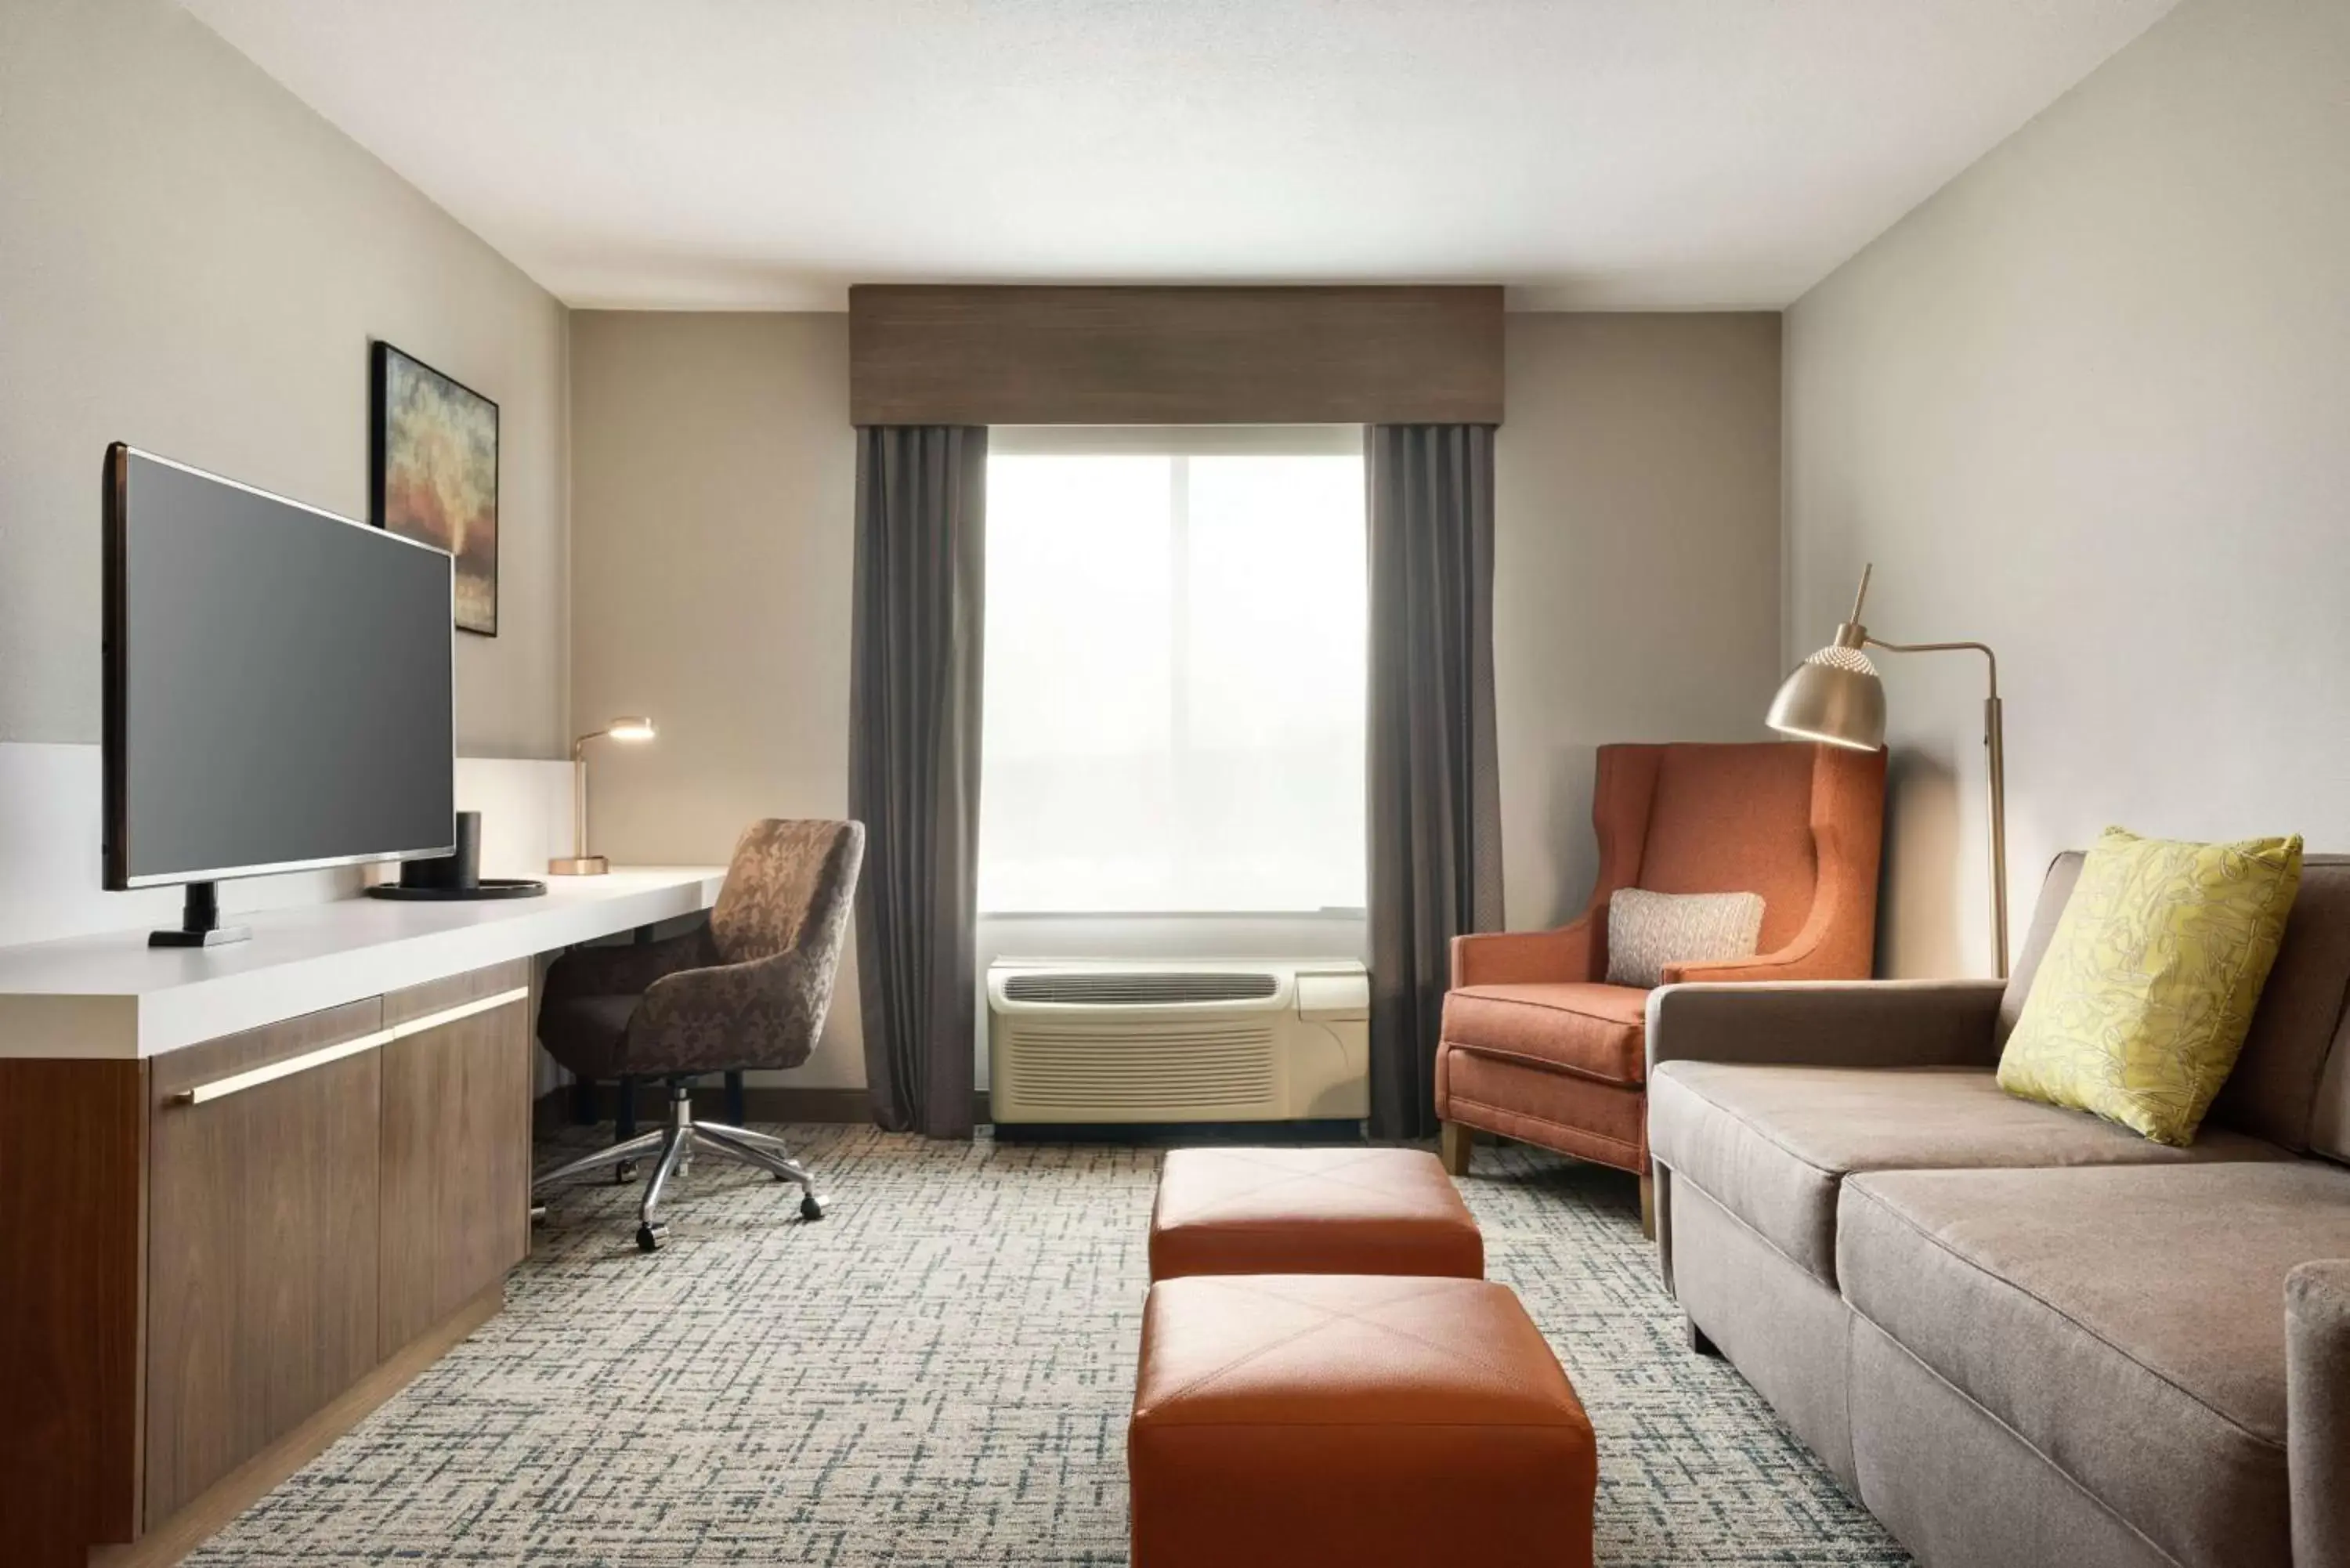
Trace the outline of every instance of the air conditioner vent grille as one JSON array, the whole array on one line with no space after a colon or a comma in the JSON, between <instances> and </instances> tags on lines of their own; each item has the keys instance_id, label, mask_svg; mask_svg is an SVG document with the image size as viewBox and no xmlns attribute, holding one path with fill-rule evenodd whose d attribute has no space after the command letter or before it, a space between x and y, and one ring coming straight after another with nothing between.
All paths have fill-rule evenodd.
<instances>
[{"instance_id":1,"label":"air conditioner vent grille","mask_svg":"<svg viewBox=\"0 0 2350 1568\"><path fill-rule=\"evenodd\" d=\"M1087 1006L1158 1006L1191 1003L1271 1000L1278 992L1277 977L1263 972L1146 972L1086 971L1082 972L1034 972L1011 975L1003 981L1003 994L1009 1001Z\"/></svg>"},{"instance_id":2,"label":"air conditioner vent grille","mask_svg":"<svg viewBox=\"0 0 2350 1568\"><path fill-rule=\"evenodd\" d=\"M1280 1080L1272 1030L1263 1026L1174 1026L1142 1035L1097 1031L1079 1026L1024 1025L1014 1031L1003 1062L1010 1089L1031 1113L1054 1111L1127 1115L1265 1114L1279 1102Z\"/></svg>"}]
</instances>

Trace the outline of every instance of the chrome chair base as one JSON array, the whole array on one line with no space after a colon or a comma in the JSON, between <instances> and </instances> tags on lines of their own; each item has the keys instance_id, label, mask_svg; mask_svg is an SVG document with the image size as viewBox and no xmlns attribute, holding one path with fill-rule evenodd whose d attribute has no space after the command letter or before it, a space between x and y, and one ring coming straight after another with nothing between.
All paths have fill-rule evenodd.
<instances>
[{"instance_id":1,"label":"chrome chair base","mask_svg":"<svg viewBox=\"0 0 2350 1568\"><path fill-rule=\"evenodd\" d=\"M533 1218L543 1216L545 1205L536 1202L540 1190L558 1181L607 1168L631 1168L639 1158L657 1158L639 1206L639 1247L647 1253L657 1250L667 1238L667 1225L659 1212L671 1181L687 1171L697 1148L767 1171L779 1182L795 1182L801 1192L799 1210L803 1220L813 1221L823 1218L825 1199L817 1193L815 1175L789 1155L788 1146L772 1135L726 1124L695 1120L689 1081L671 1082L669 1121L662 1129L618 1142L535 1177Z\"/></svg>"}]
</instances>

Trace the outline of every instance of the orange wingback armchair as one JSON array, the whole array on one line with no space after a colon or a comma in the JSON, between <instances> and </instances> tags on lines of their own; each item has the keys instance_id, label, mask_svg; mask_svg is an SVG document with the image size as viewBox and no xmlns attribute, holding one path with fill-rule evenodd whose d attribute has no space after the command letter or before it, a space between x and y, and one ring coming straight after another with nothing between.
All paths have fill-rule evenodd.
<instances>
[{"instance_id":1,"label":"orange wingback armchair","mask_svg":"<svg viewBox=\"0 0 2350 1568\"><path fill-rule=\"evenodd\" d=\"M1599 749L1593 810L1601 863L1592 900L1580 918L1553 931L1462 936L1455 940L1435 1070L1435 1099L1448 1166L1464 1174L1476 1128L1639 1174L1646 1217L1649 1191L1645 1098L1645 988L1605 984L1609 898L1630 887L1667 893L1755 892L1765 901L1757 956L1726 962L1668 966L1665 982L1867 978L1872 971L1886 753L1805 743L1617 745Z\"/></svg>"}]
</instances>

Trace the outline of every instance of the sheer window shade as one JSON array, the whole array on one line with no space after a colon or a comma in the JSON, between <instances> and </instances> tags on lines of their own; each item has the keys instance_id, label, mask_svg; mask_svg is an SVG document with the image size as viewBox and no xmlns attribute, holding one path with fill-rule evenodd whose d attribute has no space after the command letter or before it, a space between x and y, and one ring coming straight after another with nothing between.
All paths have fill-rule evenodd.
<instances>
[{"instance_id":1,"label":"sheer window shade","mask_svg":"<svg viewBox=\"0 0 2350 1568\"><path fill-rule=\"evenodd\" d=\"M1360 908L1365 898L1366 500L1358 430L1317 428L1299 431L1001 430L989 461L987 590L979 894L986 912L1249 912Z\"/></svg>"}]
</instances>

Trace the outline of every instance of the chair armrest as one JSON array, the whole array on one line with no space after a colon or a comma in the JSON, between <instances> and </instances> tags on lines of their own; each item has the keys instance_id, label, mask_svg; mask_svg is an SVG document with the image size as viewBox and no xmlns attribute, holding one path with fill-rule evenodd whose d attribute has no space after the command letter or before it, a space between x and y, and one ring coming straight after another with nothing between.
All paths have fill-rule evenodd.
<instances>
[{"instance_id":1,"label":"chair armrest","mask_svg":"<svg viewBox=\"0 0 2350 1568\"><path fill-rule=\"evenodd\" d=\"M2306 1262L2291 1272L2285 1288L2287 1444L2293 1559L2296 1568L2350 1568L2350 1489L2343 1479L2350 1474L2350 1259Z\"/></svg>"},{"instance_id":2,"label":"chair armrest","mask_svg":"<svg viewBox=\"0 0 2350 1568\"><path fill-rule=\"evenodd\" d=\"M1855 966L1847 957L1829 949L1828 940L1839 920L1839 902L1832 887L1825 887L1813 904L1803 927L1783 947L1771 953L1717 962L1699 962L1663 965L1660 982L1667 985L1687 982L1855 980L1855 967L1866 973L1866 959Z\"/></svg>"},{"instance_id":3,"label":"chair armrest","mask_svg":"<svg viewBox=\"0 0 2350 1568\"><path fill-rule=\"evenodd\" d=\"M1485 984L1528 983L1589 981L1593 972L1592 924L1595 913L1604 920L1604 905L1559 929L1540 931L1472 934L1455 937L1451 946L1451 987Z\"/></svg>"},{"instance_id":4,"label":"chair armrest","mask_svg":"<svg viewBox=\"0 0 2350 1568\"><path fill-rule=\"evenodd\" d=\"M574 947L551 964L544 987L544 1000L554 1002L576 996L639 994L671 973L716 963L719 958L706 923L676 936L653 942Z\"/></svg>"},{"instance_id":5,"label":"chair armrest","mask_svg":"<svg viewBox=\"0 0 2350 1568\"><path fill-rule=\"evenodd\" d=\"M835 956L802 947L764 958L734 963L714 963L672 972L652 982L629 1028L628 1056L632 1070L647 1075L797 1066L812 1053L830 1003Z\"/></svg>"},{"instance_id":6,"label":"chair armrest","mask_svg":"<svg viewBox=\"0 0 2350 1568\"><path fill-rule=\"evenodd\" d=\"M1662 1062L1683 1059L1764 1064L1855 1066L1993 1065L1997 1060L1996 1022L2005 982L1987 980L1750 982L1668 985L1650 992L1647 1014L1647 1050L1650 1073Z\"/></svg>"},{"instance_id":7,"label":"chair armrest","mask_svg":"<svg viewBox=\"0 0 2350 1568\"><path fill-rule=\"evenodd\" d=\"M1800 933L1795 940L1772 953L1722 961L1666 964L1661 970L1661 983L1666 985L1694 982L1753 982L1853 980L1848 971L1841 975L1833 971L1839 966L1820 950L1820 934Z\"/></svg>"}]
</instances>

